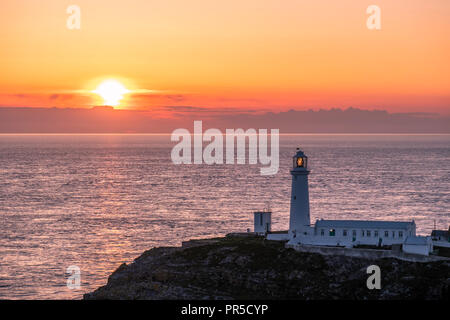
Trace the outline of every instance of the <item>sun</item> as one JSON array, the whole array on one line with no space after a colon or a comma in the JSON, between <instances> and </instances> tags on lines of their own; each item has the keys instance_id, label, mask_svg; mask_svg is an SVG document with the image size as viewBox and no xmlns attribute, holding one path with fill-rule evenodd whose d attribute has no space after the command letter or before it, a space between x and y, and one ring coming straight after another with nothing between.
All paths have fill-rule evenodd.
<instances>
[{"instance_id":1,"label":"sun","mask_svg":"<svg viewBox=\"0 0 450 320\"><path fill-rule=\"evenodd\" d=\"M118 106L123 98L125 94L130 93L130 91L123 86L119 81L115 80L105 80L92 92L97 94L101 96L104 100L104 104L110 106Z\"/></svg>"}]
</instances>

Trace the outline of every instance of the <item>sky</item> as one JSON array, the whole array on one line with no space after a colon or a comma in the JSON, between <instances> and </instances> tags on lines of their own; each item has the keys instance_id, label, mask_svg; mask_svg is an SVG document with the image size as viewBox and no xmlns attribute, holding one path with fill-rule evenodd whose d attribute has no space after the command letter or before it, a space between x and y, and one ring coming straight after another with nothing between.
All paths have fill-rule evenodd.
<instances>
[{"instance_id":1,"label":"sky","mask_svg":"<svg viewBox=\"0 0 450 320\"><path fill-rule=\"evenodd\" d=\"M222 1L200 0L129 0L125 1L111 0L1 0L0 8L0 107L87 108L104 104L104 99L92 92L104 79L116 79L130 91L115 109L145 110L160 115L163 106L192 106L216 110L254 110L264 112L283 112L289 110L325 109L354 107L369 110L384 110L394 113L426 112L449 116L450 110L450 1L384 0L311 0L232 0ZM369 16L365 11L372 3L381 7L381 30L369 30L365 24ZM81 30L69 30L66 25L69 15L65 10L74 3L81 8ZM162 116L171 118L171 109L164 109Z\"/></svg>"}]
</instances>

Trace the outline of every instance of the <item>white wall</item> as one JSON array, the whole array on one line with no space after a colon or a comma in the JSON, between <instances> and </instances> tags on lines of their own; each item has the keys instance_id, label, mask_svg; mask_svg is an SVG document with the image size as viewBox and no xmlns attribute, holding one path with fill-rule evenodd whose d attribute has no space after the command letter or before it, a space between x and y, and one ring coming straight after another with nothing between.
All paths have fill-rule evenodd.
<instances>
[{"instance_id":1,"label":"white wall","mask_svg":"<svg viewBox=\"0 0 450 320\"><path fill-rule=\"evenodd\" d=\"M409 245L403 244L402 251L406 253L417 254L423 255L427 255L428 256L430 251L431 251L429 245Z\"/></svg>"},{"instance_id":2,"label":"white wall","mask_svg":"<svg viewBox=\"0 0 450 320\"><path fill-rule=\"evenodd\" d=\"M287 233L273 233L271 234L267 234L266 240L282 241L289 240L289 234Z\"/></svg>"},{"instance_id":3,"label":"white wall","mask_svg":"<svg viewBox=\"0 0 450 320\"><path fill-rule=\"evenodd\" d=\"M383 245L402 244L409 234L413 232L406 229L384 230L366 228L362 229L356 228L334 228L335 232L335 236L330 236L330 228L319 228L315 228L315 236L318 241L325 242L332 242L339 243L344 245L349 243L353 243L354 245L361 244L374 245L378 245L380 237L382 240L381 244ZM321 230L324 229L324 236L321 235ZM344 236L344 230L347 230L347 236ZM356 231L356 237L353 236L353 231ZM385 231L388 231L388 237L385 236ZM399 236L399 232L403 232L402 237ZM367 231L370 231L370 236L367 236ZM378 235L375 237L375 231L378 231ZM362 232L362 231L364 231L364 237Z\"/></svg>"},{"instance_id":4,"label":"white wall","mask_svg":"<svg viewBox=\"0 0 450 320\"><path fill-rule=\"evenodd\" d=\"M271 231L271 212L255 212L254 215L254 232L257 233L263 234L267 231Z\"/></svg>"},{"instance_id":5,"label":"white wall","mask_svg":"<svg viewBox=\"0 0 450 320\"><path fill-rule=\"evenodd\" d=\"M291 171L292 177L291 198L290 205L290 220L289 231L292 232L295 230L297 232L302 232L302 230L311 224L310 219L309 193L308 184L308 175L307 171L298 170L294 169L295 170Z\"/></svg>"}]
</instances>

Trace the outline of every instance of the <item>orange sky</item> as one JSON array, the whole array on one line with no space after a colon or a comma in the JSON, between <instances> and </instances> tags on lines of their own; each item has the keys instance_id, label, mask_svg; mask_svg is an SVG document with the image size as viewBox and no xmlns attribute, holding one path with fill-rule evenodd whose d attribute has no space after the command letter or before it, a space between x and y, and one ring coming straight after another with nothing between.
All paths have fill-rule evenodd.
<instances>
[{"instance_id":1,"label":"orange sky","mask_svg":"<svg viewBox=\"0 0 450 320\"><path fill-rule=\"evenodd\" d=\"M133 93L121 102L121 108L149 108L166 105L185 105L207 107L257 108L263 110L275 110L344 107L352 106L367 109L385 109L392 112L437 112L450 115L450 4L449 0L370 0L307 0L232 0L222 1L200 0L121 0L73 0L1 0L0 5L0 106L71 107L89 107L103 102L98 96L90 93L103 78L120 79ZM372 31L366 28L366 9L371 3L381 6L382 30ZM68 30L66 7L75 3L82 9L81 30Z\"/></svg>"}]
</instances>

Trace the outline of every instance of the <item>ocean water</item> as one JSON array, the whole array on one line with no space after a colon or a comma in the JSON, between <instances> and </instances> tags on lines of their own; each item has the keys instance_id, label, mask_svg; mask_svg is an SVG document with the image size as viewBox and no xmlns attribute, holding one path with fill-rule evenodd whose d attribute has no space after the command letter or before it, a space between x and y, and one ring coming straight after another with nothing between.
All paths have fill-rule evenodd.
<instances>
[{"instance_id":1,"label":"ocean water","mask_svg":"<svg viewBox=\"0 0 450 320\"><path fill-rule=\"evenodd\" d=\"M245 231L252 226L253 212L269 205L273 211L273 230L287 230L289 220L290 178L289 170L296 147L300 146L309 155L311 218L346 219L416 220L418 234L429 234L436 223L439 228L448 228L450 221L450 135L289 135L280 137L280 168L277 175L263 177L259 173L260 165L174 165L169 157L173 144L168 135L0 135L0 299L79 299L83 294L105 284L110 273L124 262L130 262L144 251L155 246L180 245L182 241L194 238L221 236L233 231ZM81 289L68 290L66 268L73 265L81 268Z\"/></svg>"}]
</instances>

